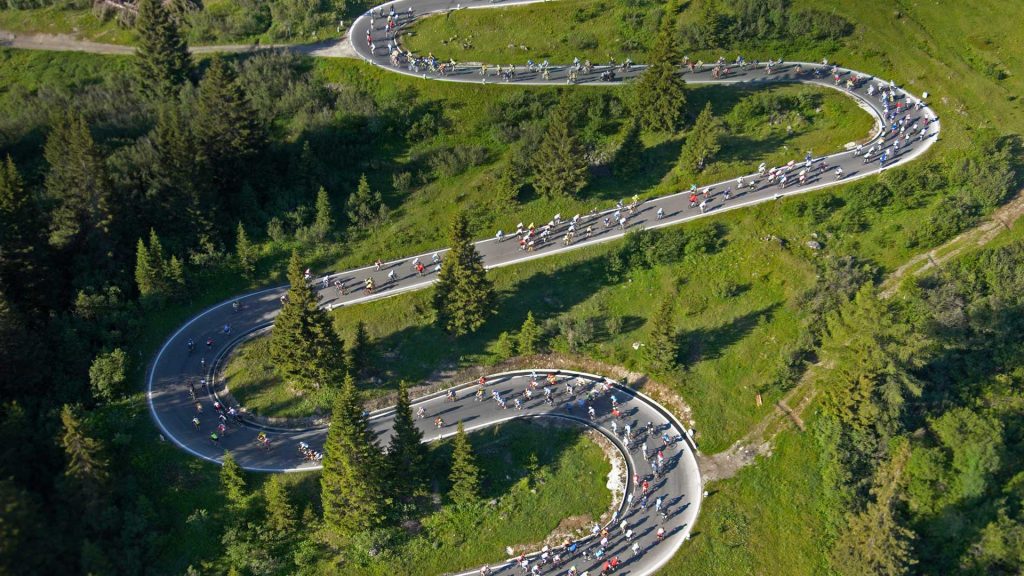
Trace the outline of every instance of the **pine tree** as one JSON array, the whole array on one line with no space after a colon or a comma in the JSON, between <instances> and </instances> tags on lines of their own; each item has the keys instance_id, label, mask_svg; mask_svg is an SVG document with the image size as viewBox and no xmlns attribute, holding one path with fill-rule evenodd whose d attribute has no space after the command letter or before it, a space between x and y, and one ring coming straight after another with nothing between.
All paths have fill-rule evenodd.
<instances>
[{"instance_id":1,"label":"pine tree","mask_svg":"<svg viewBox=\"0 0 1024 576\"><path fill-rule=\"evenodd\" d=\"M178 299L182 298L186 292L186 281L184 263L175 255L171 255L166 264L166 280L168 287L168 295L173 298Z\"/></svg>"},{"instance_id":2,"label":"pine tree","mask_svg":"<svg viewBox=\"0 0 1024 576\"><path fill-rule=\"evenodd\" d=\"M636 174L641 167L642 156L645 149L640 137L640 125L635 117L631 117L626 124L622 141L616 152L613 165L614 172L617 176L626 177Z\"/></svg>"},{"instance_id":3,"label":"pine tree","mask_svg":"<svg viewBox=\"0 0 1024 576\"><path fill-rule=\"evenodd\" d=\"M350 195L346 203L348 219L351 223L361 227L372 226L384 222L387 217L388 210L379 191L375 192L371 190L364 173L360 179L356 192Z\"/></svg>"},{"instance_id":4,"label":"pine tree","mask_svg":"<svg viewBox=\"0 0 1024 576\"><path fill-rule=\"evenodd\" d=\"M175 22L160 0L139 0L137 5L138 11L135 25L139 40L136 52L138 73L144 89L148 94L156 99L163 100L173 99L182 85L188 80L192 65L192 60L186 43L182 37Z\"/></svg>"},{"instance_id":5,"label":"pine tree","mask_svg":"<svg viewBox=\"0 0 1024 576\"><path fill-rule=\"evenodd\" d=\"M353 374L360 375L371 366L372 344L364 321L360 320L356 325L348 352L348 370Z\"/></svg>"},{"instance_id":6,"label":"pine tree","mask_svg":"<svg viewBox=\"0 0 1024 576\"><path fill-rule=\"evenodd\" d=\"M64 472L66 485L74 499L83 503L89 512L97 512L105 496L107 482L109 478L109 463L102 454L103 450L101 443L97 440L88 436L81 421L69 405L64 405L60 414L63 430L61 445L64 450L66 461Z\"/></svg>"},{"instance_id":7,"label":"pine tree","mask_svg":"<svg viewBox=\"0 0 1024 576\"><path fill-rule=\"evenodd\" d=\"M539 353L541 350L542 332L533 315L532 311L528 311L527 316L518 334L518 350L521 355L530 355Z\"/></svg>"},{"instance_id":8,"label":"pine tree","mask_svg":"<svg viewBox=\"0 0 1024 576\"><path fill-rule=\"evenodd\" d=\"M286 302L275 321L271 336L270 350L271 356L278 369L302 386L318 388L339 382L343 370L344 356L344 345L333 328L329 315L318 306L319 296L306 282L297 252L293 251L288 268L288 275L291 285Z\"/></svg>"},{"instance_id":9,"label":"pine tree","mask_svg":"<svg viewBox=\"0 0 1024 576\"><path fill-rule=\"evenodd\" d=\"M716 0L702 0L701 4L701 8L696 25L698 40L703 48L712 50L716 50L722 48L725 42L725 37L727 25L725 17L719 9Z\"/></svg>"},{"instance_id":10,"label":"pine tree","mask_svg":"<svg viewBox=\"0 0 1024 576\"><path fill-rule=\"evenodd\" d=\"M219 481L221 494L227 503L229 509L235 514L241 513L246 509L248 502L248 497L245 479L242 470L229 451L225 451L219 477Z\"/></svg>"},{"instance_id":11,"label":"pine tree","mask_svg":"<svg viewBox=\"0 0 1024 576\"><path fill-rule=\"evenodd\" d=\"M385 503L376 484L381 471L381 456L365 416L358 391L352 376L346 376L342 387L334 402L325 448L321 481L321 496L326 527L333 534L344 541L359 532L372 530L381 525L384 517L383 511Z\"/></svg>"},{"instance_id":12,"label":"pine tree","mask_svg":"<svg viewBox=\"0 0 1024 576\"><path fill-rule=\"evenodd\" d=\"M649 341L643 349L643 354L647 367L651 370L663 373L674 370L678 365L678 356L679 352L678 335L673 323L673 303L670 297L662 301L657 312L651 319L651 332Z\"/></svg>"},{"instance_id":13,"label":"pine tree","mask_svg":"<svg viewBox=\"0 0 1024 576\"><path fill-rule=\"evenodd\" d=\"M253 279L256 271L256 263L257 257L256 250L249 238L241 221L238 224L236 234L236 255L240 271L248 279Z\"/></svg>"},{"instance_id":14,"label":"pine tree","mask_svg":"<svg viewBox=\"0 0 1024 576\"><path fill-rule=\"evenodd\" d=\"M694 173L702 171L710 160L717 154L721 147L720 140L724 131L720 121L713 115L711 105L709 101L697 118L693 126L687 135L679 157L679 164L681 168L689 172Z\"/></svg>"},{"instance_id":15,"label":"pine tree","mask_svg":"<svg viewBox=\"0 0 1024 576\"><path fill-rule=\"evenodd\" d=\"M437 323L445 331L456 336L460 336L477 331L494 312L495 293L492 282L488 278L480 256L474 246L468 230L468 220L464 212L459 211L454 217L450 232L450 249L445 256L438 278L433 300Z\"/></svg>"},{"instance_id":16,"label":"pine tree","mask_svg":"<svg viewBox=\"0 0 1024 576\"><path fill-rule=\"evenodd\" d=\"M329 237L334 225L334 221L329 196L325 188L321 186L318 192L315 205L315 218L313 226L317 241L323 241Z\"/></svg>"},{"instance_id":17,"label":"pine tree","mask_svg":"<svg viewBox=\"0 0 1024 576\"><path fill-rule=\"evenodd\" d=\"M395 501L406 501L422 489L426 481L425 465L427 453L426 446L422 443L423 434L416 426L411 408L407 385L402 381L399 385L398 399L396 404L393 431L387 454L389 472L388 476L391 481L392 496Z\"/></svg>"},{"instance_id":18,"label":"pine tree","mask_svg":"<svg viewBox=\"0 0 1024 576\"><path fill-rule=\"evenodd\" d=\"M135 275L136 284L142 299L153 298L162 293L162 260L154 257L152 252L141 237L137 243Z\"/></svg>"},{"instance_id":19,"label":"pine tree","mask_svg":"<svg viewBox=\"0 0 1024 576\"><path fill-rule=\"evenodd\" d=\"M202 155L209 169L212 188L228 195L225 201L239 205L238 195L248 162L260 152L264 146L266 135L248 96L241 87L234 69L221 57L215 56L199 85L198 96L192 125ZM237 212L240 206L234 206Z\"/></svg>"},{"instance_id":20,"label":"pine tree","mask_svg":"<svg viewBox=\"0 0 1024 576\"><path fill-rule=\"evenodd\" d=\"M47 274L44 266L49 257L46 251L46 225L42 211L27 189L11 157L7 156L6 160L0 164L0 222L4 222L0 229L0 290L22 306L27 304L35 308L42 308L48 305L47 298L49 291L45 289Z\"/></svg>"},{"instance_id":21,"label":"pine tree","mask_svg":"<svg viewBox=\"0 0 1024 576\"><path fill-rule=\"evenodd\" d=\"M156 124L149 136L156 154L151 187L153 217L160 219L168 230L190 230L201 239L211 236L219 208L206 185L210 168L206 159L200 151L198 141L181 106L172 102L160 108Z\"/></svg>"},{"instance_id":22,"label":"pine tree","mask_svg":"<svg viewBox=\"0 0 1024 576\"><path fill-rule=\"evenodd\" d=\"M589 166L581 144L573 129L571 117L560 105L549 118L546 132L531 160L534 170L534 186L539 193L547 197L573 196L580 192L587 185L589 178Z\"/></svg>"},{"instance_id":23,"label":"pine tree","mask_svg":"<svg viewBox=\"0 0 1024 576\"><path fill-rule=\"evenodd\" d=\"M453 459L451 472L449 478L452 485L448 496L457 507L468 507L476 503L479 497L479 472L472 449L465 432L463 424L460 420L457 431L453 441Z\"/></svg>"},{"instance_id":24,"label":"pine tree","mask_svg":"<svg viewBox=\"0 0 1024 576\"><path fill-rule=\"evenodd\" d=\"M900 441L894 450L892 459L878 470L871 493L874 499L869 502L865 510L850 515L848 525L833 548L833 567L843 574L853 575L904 576L916 562L913 553L913 543L915 532L903 525L899 516L899 508L904 488L903 473L910 455L909 442Z\"/></svg>"},{"instance_id":25,"label":"pine tree","mask_svg":"<svg viewBox=\"0 0 1024 576\"><path fill-rule=\"evenodd\" d=\"M287 490L276 475L271 475L264 487L264 495L266 502L266 510L267 516L266 525L270 530L284 534L290 533L297 525L295 508L289 501Z\"/></svg>"},{"instance_id":26,"label":"pine tree","mask_svg":"<svg viewBox=\"0 0 1024 576\"><path fill-rule=\"evenodd\" d=\"M674 132L683 126L683 114L686 104L685 83L676 63L680 61L672 35L668 30L663 30L659 35L650 57L652 62L632 85L633 103L636 116L645 130L651 132Z\"/></svg>"},{"instance_id":27,"label":"pine tree","mask_svg":"<svg viewBox=\"0 0 1024 576\"><path fill-rule=\"evenodd\" d=\"M110 202L111 187L102 154L92 137L84 119L80 114L68 113L58 117L48 138L44 150L44 155L49 165L46 177L46 191L56 205L52 213L51 242L59 248L73 246L79 254L96 255L107 252L99 239L106 236L111 221Z\"/></svg>"}]
</instances>

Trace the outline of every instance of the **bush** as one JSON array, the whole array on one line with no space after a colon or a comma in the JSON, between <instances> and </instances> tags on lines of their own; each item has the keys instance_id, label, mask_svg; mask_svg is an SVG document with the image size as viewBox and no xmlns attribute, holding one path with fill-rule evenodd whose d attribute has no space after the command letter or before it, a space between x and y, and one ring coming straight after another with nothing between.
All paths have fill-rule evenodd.
<instances>
[{"instance_id":1,"label":"bush","mask_svg":"<svg viewBox=\"0 0 1024 576\"><path fill-rule=\"evenodd\" d=\"M488 158L488 150L482 146L460 144L450 148L440 149L429 155L428 163L436 177L443 179L456 176L464 172L471 167L485 163Z\"/></svg>"},{"instance_id":2,"label":"bush","mask_svg":"<svg viewBox=\"0 0 1024 576\"><path fill-rule=\"evenodd\" d=\"M968 202L964 196L955 194L942 198L934 204L927 219L919 230L914 234L914 239L929 246L933 246L952 238L975 223L978 217L978 211L976 206Z\"/></svg>"},{"instance_id":3,"label":"bush","mask_svg":"<svg viewBox=\"0 0 1024 576\"><path fill-rule=\"evenodd\" d=\"M128 355L120 348L116 348L110 352L101 354L94 359L89 369L89 378L94 397L107 401L118 398L124 394L128 367Z\"/></svg>"}]
</instances>

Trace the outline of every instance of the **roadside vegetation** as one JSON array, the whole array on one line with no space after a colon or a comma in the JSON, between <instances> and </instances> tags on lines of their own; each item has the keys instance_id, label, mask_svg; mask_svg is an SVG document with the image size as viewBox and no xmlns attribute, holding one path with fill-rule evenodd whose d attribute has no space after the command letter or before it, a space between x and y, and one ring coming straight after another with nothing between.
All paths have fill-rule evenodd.
<instances>
[{"instance_id":1,"label":"roadside vegetation","mask_svg":"<svg viewBox=\"0 0 1024 576\"><path fill-rule=\"evenodd\" d=\"M0 551L0 567L9 572L139 573L146 565L227 574L224 551L247 573L337 572L341 561L385 572L441 563L428 541L449 541L465 549L465 564L491 558L521 525L478 525L481 514L450 514L445 481L425 488L443 499L440 509L415 506L380 520L381 531L352 532L316 485L330 475L248 477L243 493L219 487L214 468L175 449L152 427L137 383L158 344L196 310L249 288L283 282L292 250L314 271L360 265L446 244L453 212L465 208L469 233L480 238L522 220L544 221L637 194L645 198L798 156L806 149L833 150L866 134L871 121L840 95L787 86L754 93L687 87L678 130L662 133L635 119L644 117L630 88L582 90L447 85L391 75L350 61L312 61L280 54L193 61L174 49L137 59L0 51L0 209L5 227L0 254L1 425L12 449L0 456L4 519L21 528ZM804 431L779 435L772 457L713 487L695 536L672 566L694 572L1009 573L1020 572L1019 423L1019 238L964 256L934 275L908 283L892 301L878 300L871 287L905 260L964 231L1020 189L1022 115L1014 99L1023 72L1012 26L1022 9L1004 3L890 8L872 0L857 5L772 1L751 34L743 12L755 4L695 0L660 18L659 32L693 57L742 50L747 58L829 58L933 94L931 103L944 122L943 138L928 156L882 176L673 228L488 273L496 291L496 313L479 326L458 327L435 320L438 303L430 290L333 312L328 320L350 345L361 320L369 337L369 360L355 373L361 394L374 395L446 370L550 350L598 358L650 374L693 406L701 448L714 453L737 441L816 360L830 362ZM701 168L683 161L683 149L706 102L723 130L720 150ZM522 542L539 540L563 514L598 514L604 499L574 501L542 521L523 515ZM582 151L567 161L568 182L538 170L539 149L558 138ZM248 530L271 517L275 526L324 526L324 540L298 540L295 530ZM495 491L543 507L550 496L519 492L515 483L537 476L521 472ZM557 478L575 448L537 458ZM173 46L174 28L158 18L153 45ZM360 553L381 542L389 553L376 568ZM411 518L438 532L416 535L394 528ZM577 465L589 467L596 497L602 468L588 455ZM594 16L598 46L616 36ZM550 439L547 431L516 437L519 446ZM494 537L470 546L466 535L491 529ZM256 565L269 549L288 562ZM461 508L485 505L486 489ZM487 446L473 441L486 471ZM516 456L510 469L533 469ZM446 479L449 462L433 474Z\"/></svg>"}]
</instances>

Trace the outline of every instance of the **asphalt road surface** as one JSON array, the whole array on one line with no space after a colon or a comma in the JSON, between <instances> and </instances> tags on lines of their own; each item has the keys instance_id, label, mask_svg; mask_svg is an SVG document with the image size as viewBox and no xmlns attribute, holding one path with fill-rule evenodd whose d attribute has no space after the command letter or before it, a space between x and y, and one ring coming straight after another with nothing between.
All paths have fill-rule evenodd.
<instances>
[{"instance_id":1,"label":"asphalt road surface","mask_svg":"<svg viewBox=\"0 0 1024 576\"><path fill-rule=\"evenodd\" d=\"M672 556L690 534L700 507L702 487L694 447L680 424L670 414L642 395L616 385L611 392L599 394L593 403L598 415L593 422L578 405L565 389L565 381L580 378L587 390L601 385L601 376L559 373L552 406L535 398L519 411L513 407L514 397L521 397L531 377L513 372L488 379L485 402L475 400L476 383L460 387L458 402L447 402L442 394L416 400L414 410L424 407L425 417L419 421L429 442L451 434L460 419L470 431L521 416L571 418L612 438L611 421L621 427L616 444L622 450L632 474L637 473L652 483L648 510L620 509L607 552L625 562L618 572L634 575L652 574ZM261 471L291 471L317 468L319 464L306 460L297 448L301 441L320 451L327 431L324 427L262 428L252 422L233 423L216 445L208 438L218 422L212 406L225 387L215 367L238 342L271 325L288 287L281 286L243 295L199 313L169 337L152 363L148 379L148 395L152 415L167 438L194 455L217 463L226 449L247 469ZM926 104L915 106L921 99L896 89L911 123L933 120L921 138L910 141L882 167L876 154L867 162L849 150L813 159L806 184L795 183L805 159L794 156L795 167L787 173L791 183L782 188L753 173L743 178L748 185L739 190L736 181L702 184L698 190L711 189L705 210L690 205L689 190L643 202L631 213L624 209L625 226L604 224L616 208L581 216L573 242L564 242L573 214L551 228L549 241L524 250L515 237L516 222L509 221L504 242L493 238L476 243L487 268L508 265L622 237L629 230L674 225L709 215L863 178L911 160L927 150L938 137L940 125ZM432 251L383 264L379 270L373 266L313 277L325 307L349 305L426 287L436 279ZM733 70L727 78L713 79L710 71L683 74L688 83L724 83L754 86L783 82L802 82L836 88L850 96L877 119L876 132L864 146L891 146L893 138L883 118L882 100L867 93L868 87L882 82L864 73L840 68L840 84L837 88L828 69L819 78L813 71L822 65L785 63L767 75L762 67ZM386 19L375 18L371 28L369 13L352 24L350 39L354 50L367 61L393 71L436 80L480 83L479 66L462 64L445 74L409 70L407 61L393 67L382 41L373 54L365 41L365 32L383 40ZM402 26L427 13L455 9L453 1L393 2ZM506 82L487 76L487 83L567 84L568 66L551 67L549 80L520 66L514 81ZM641 458L639 445L646 441L650 449L660 445L663 432L669 434L673 444L665 450L666 470L662 478L653 477L650 463ZM636 430L650 421L660 430L650 439L643 434L628 448L622 445L621 428L627 421ZM382 447L390 434L391 412L385 410L370 415ZM596 540L589 540L562 566L575 565L579 571L600 571L598 563L582 559L581 550L594 548ZM634 559L616 525L625 517L643 551ZM578 76L577 85L607 85L599 77L608 67L598 66L592 73ZM655 498L663 497L669 512L666 519L653 512ZM610 416L610 394L620 398L622 418ZM488 396L496 389L508 400L509 409L502 409ZM513 573L506 560L495 559L495 573ZM261 430L270 437L270 448L258 447L256 437ZM630 72L618 72L616 82L637 75L643 66L634 66ZM509 5L486 2L462 2L462 8ZM377 288L371 294L361 290L367 278L373 278ZM445 420L445 427L436 430L432 420L439 415ZM657 527L666 528L665 541L655 541ZM413 265L417 258L427 266L421 275ZM856 88L845 89L846 79L856 76ZM838 183L833 174L841 166L845 177ZM197 402L190 397L189 383L196 388ZM823 161L829 167L823 172L815 170ZM722 194L727 187L733 189L729 200ZM192 423L194 416L201 420L198 431ZM195 341L195 350L190 352L185 343ZM436 251L443 264L445 249ZM389 282L388 273L394 271L397 279ZM409 5L416 7L411 17L407 11ZM385 15L392 4L382 6ZM537 369L542 376L552 371ZM209 388L199 385L206 378ZM547 565L545 573L556 573Z\"/></svg>"}]
</instances>

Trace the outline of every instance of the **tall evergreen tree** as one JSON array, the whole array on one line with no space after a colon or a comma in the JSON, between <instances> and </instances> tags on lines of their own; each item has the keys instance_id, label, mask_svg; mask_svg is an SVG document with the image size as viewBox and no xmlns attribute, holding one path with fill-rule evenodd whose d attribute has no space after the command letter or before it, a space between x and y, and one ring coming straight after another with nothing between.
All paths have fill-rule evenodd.
<instances>
[{"instance_id":1,"label":"tall evergreen tree","mask_svg":"<svg viewBox=\"0 0 1024 576\"><path fill-rule=\"evenodd\" d=\"M518 334L518 349L520 354L525 355L540 353L542 334L541 328L537 323L531 311L528 311L527 316Z\"/></svg>"},{"instance_id":2,"label":"tall evergreen tree","mask_svg":"<svg viewBox=\"0 0 1024 576\"><path fill-rule=\"evenodd\" d=\"M725 16L718 7L717 0L701 0L701 7L696 24L697 39L702 48L713 50L721 49L725 43L727 23Z\"/></svg>"},{"instance_id":3,"label":"tall evergreen tree","mask_svg":"<svg viewBox=\"0 0 1024 576\"><path fill-rule=\"evenodd\" d=\"M589 182L589 166L581 144L573 128L571 115L560 105L550 117L545 135L531 159L534 170L534 186L541 195L552 197L578 194Z\"/></svg>"},{"instance_id":4,"label":"tall evergreen tree","mask_svg":"<svg viewBox=\"0 0 1024 576\"><path fill-rule=\"evenodd\" d=\"M911 568L916 562L913 553L914 532L903 524L900 518L900 506L905 483L903 479L904 470L910 457L909 442L900 441L894 450L892 459L878 470L871 493L874 498L862 512L850 514L848 525L833 548L833 567L842 574L855 575L902 576L911 572Z\"/></svg>"},{"instance_id":5,"label":"tall evergreen tree","mask_svg":"<svg viewBox=\"0 0 1024 576\"><path fill-rule=\"evenodd\" d=\"M212 235L214 222L217 217L218 208L206 183L210 168L206 158L200 151L199 144L188 119L175 101L160 107L155 125L149 137L156 154L156 160L150 185L152 219L159 219L167 230L188 230L192 238L197 238L201 241Z\"/></svg>"},{"instance_id":6,"label":"tall evergreen tree","mask_svg":"<svg viewBox=\"0 0 1024 576\"><path fill-rule=\"evenodd\" d=\"M154 245L148 246L141 237L137 242L135 276L136 284L142 299L153 298L163 293L163 260L161 256L159 241ZM154 237L156 232L150 231Z\"/></svg>"},{"instance_id":7,"label":"tall evergreen tree","mask_svg":"<svg viewBox=\"0 0 1024 576\"><path fill-rule=\"evenodd\" d=\"M255 246L251 242L241 221L239 221L236 232L236 255L239 268L246 278L251 280L255 276L257 255Z\"/></svg>"},{"instance_id":8,"label":"tall evergreen tree","mask_svg":"<svg viewBox=\"0 0 1024 576\"><path fill-rule=\"evenodd\" d=\"M613 166L614 173L618 176L627 177L636 174L642 166L642 156L645 148L640 138L641 131L639 122L634 116L628 120L625 127L622 141L615 154Z\"/></svg>"},{"instance_id":9,"label":"tall evergreen tree","mask_svg":"<svg viewBox=\"0 0 1024 576\"><path fill-rule=\"evenodd\" d=\"M160 0L141 0L137 3L138 13L135 25L139 40L136 52L138 73L144 89L149 95L162 100L173 99L182 85L188 80L192 65L191 56L185 41L181 35L175 22Z\"/></svg>"},{"instance_id":10,"label":"tall evergreen tree","mask_svg":"<svg viewBox=\"0 0 1024 576\"><path fill-rule=\"evenodd\" d=\"M240 210L239 199L241 184L245 177L247 163L263 149L266 135L248 96L242 88L233 67L220 57L215 57L199 85L198 96L193 123L193 129L199 144L200 151L209 167L212 187L228 197L223 198L236 212Z\"/></svg>"},{"instance_id":11,"label":"tall evergreen tree","mask_svg":"<svg viewBox=\"0 0 1024 576\"><path fill-rule=\"evenodd\" d=\"M426 446L422 443L423 434L416 426L410 402L407 384L400 382L393 431L387 454L389 475L393 498L396 501L408 499L422 489L426 481L425 465L427 453Z\"/></svg>"},{"instance_id":12,"label":"tall evergreen tree","mask_svg":"<svg viewBox=\"0 0 1024 576\"><path fill-rule=\"evenodd\" d=\"M81 503L91 512L98 512L101 504L105 498L109 476L109 463L102 453L103 449L99 441L87 435L82 422L69 405L64 405L60 414L63 430L60 444L64 450L66 461L64 472L65 482L70 496Z\"/></svg>"},{"instance_id":13,"label":"tall evergreen tree","mask_svg":"<svg viewBox=\"0 0 1024 576\"><path fill-rule=\"evenodd\" d=\"M663 299L656 314L651 318L651 329L649 341L643 349L643 357L648 368L654 371L665 373L675 369L678 365L679 346L678 341L678 334L673 321L673 300L669 297Z\"/></svg>"},{"instance_id":14,"label":"tall evergreen tree","mask_svg":"<svg viewBox=\"0 0 1024 576\"><path fill-rule=\"evenodd\" d=\"M105 242L100 242L106 237L111 220L111 208L110 203L111 187L102 154L95 142L83 117L79 114L67 113L58 117L48 138L44 150L44 155L49 165L46 177L46 191L56 204L52 213L51 242L59 248L73 247L80 255L93 256L105 251Z\"/></svg>"},{"instance_id":15,"label":"tall evergreen tree","mask_svg":"<svg viewBox=\"0 0 1024 576\"><path fill-rule=\"evenodd\" d=\"M697 118L693 126L687 135L679 157L679 164L681 168L690 172L698 172L703 170L707 164L719 151L721 147L720 141L724 131L720 121L713 114L711 105L709 101Z\"/></svg>"},{"instance_id":16,"label":"tall evergreen tree","mask_svg":"<svg viewBox=\"0 0 1024 576\"><path fill-rule=\"evenodd\" d=\"M286 488L276 475L271 475L264 487L264 496L266 500L267 526L270 530L280 533L289 533L296 527L297 521L295 508L290 502Z\"/></svg>"},{"instance_id":17,"label":"tall evergreen tree","mask_svg":"<svg viewBox=\"0 0 1024 576\"><path fill-rule=\"evenodd\" d=\"M361 227L372 226L383 222L387 219L388 210L379 191L375 192L371 190L364 173L360 179L356 192L350 195L346 202L348 219L351 223Z\"/></svg>"},{"instance_id":18,"label":"tall evergreen tree","mask_svg":"<svg viewBox=\"0 0 1024 576\"><path fill-rule=\"evenodd\" d=\"M677 66L680 58L675 48L675 43L670 30L663 30L659 35L650 56L652 62L632 85L633 99L635 114L646 131L655 132L675 132L683 126L683 114L686 104L685 83Z\"/></svg>"},{"instance_id":19,"label":"tall evergreen tree","mask_svg":"<svg viewBox=\"0 0 1024 576\"><path fill-rule=\"evenodd\" d=\"M457 432L453 439L453 459L451 472L449 478L452 484L449 494L450 499L459 507L464 507L473 505L479 497L479 469L475 462L475 457L465 432L463 424L460 420L458 424Z\"/></svg>"},{"instance_id":20,"label":"tall evergreen tree","mask_svg":"<svg viewBox=\"0 0 1024 576\"><path fill-rule=\"evenodd\" d=\"M336 537L345 540L362 531L368 531L380 526L384 517L384 500L375 481L380 475L382 457L366 419L354 379L347 375L334 403L326 442L321 480L321 497L326 528Z\"/></svg>"},{"instance_id":21,"label":"tall evergreen tree","mask_svg":"<svg viewBox=\"0 0 1024 576\"><path fill-rule=\"evenodd\" d=\"M334 221L329 196L325 188L321 186L318 191L315 206L315 218L313 228L317 241L323 241L329 237L334 227Z\"/></svg>"},{"instance_id":22,"label":"tall evergreen tree","mask_svg":"<svg viewBox=\"0 0 1024 576\"><path fill-rule=\"evenodd\" d=\"M275 320L271 336L270 351L272 359L280 370L300 386L319 388L339 382L343 371L344 349L342 342L333 328L329 315L318 306L319 296L306 282L297 252L293 251L288 265L288 277L291 285L286 302Z\"/></svg>"},{"instance_id":23,"label":"tall evergreen tree","mask_svg":"<svg viewBox=\"0 0 1024 576\"><path fill-rule=\"evenodd\" d=\"M248 504L248 496L246 484L242 469L237 463L229 451L225 451L219 476L220 491L228 505L229 510L234 514L240 514L245 510Z\"/></svg>"},{"instance_id":24,"label":"tall evergreen tree","mask_svg":"<svg viewBox=\"0 0 1024 576\"><path fill-rule=\"evenodd\" d=\"M46 273L45 264L49 257L46 250L45 225L43 213L26 188L12 159L9 155L0 166L0 222L4 222L0 229L0 290L17 302L39 308L47 306L45 285Z\"/></svg>"},{"instance_id":25,"label":"tall evergreen tree","mask_svg":"<svg viewBox=\"0 0 1024 576\"><path fill-rule=\"evenodd\" d=\"M455 216L451 226L449 239L451 248L446 254L441 267L433 299L433 305L438 325L447 332L456 336L461 336L478 330L494 312L495 293L492 282L488 278L480 256L472 242L465 213L460 211Z\"/></svg>"}]
</instances>

